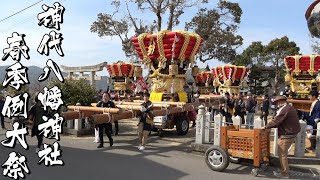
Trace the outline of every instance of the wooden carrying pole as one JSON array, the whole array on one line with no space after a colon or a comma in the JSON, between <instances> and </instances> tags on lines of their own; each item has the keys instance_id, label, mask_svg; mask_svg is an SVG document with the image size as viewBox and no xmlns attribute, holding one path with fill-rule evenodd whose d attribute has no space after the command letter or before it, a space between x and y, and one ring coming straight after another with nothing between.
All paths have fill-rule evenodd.
<instances>
[{"instance_id":1,"label":"wooden carrying pole","mask_svg":"<svg viewBox=\"0 0 320 180\"><path fill-rule=\"evenodd\" d=\"M117 120L132 118L133 116L133 112L127 111L125 111L120 114L98 114L92 115L93 120L94 118L94 123L97 124L108 123L112 121L119 121Z\"/></svg>"},{"instance_id":2,"label":"wooden carrying pole","mask_svg":"<svg viewBox=\"0 0 320 180\"><path fill-rule=\"evenodd\" d=\"M64 119L65 120L71 120L78 119L80 116L80 112L73 111L70 111L66 112L62 112L62 116Z\"/></svg>"},{"instance_id":3,"label":"wooden carrying pole","mask_svg":"<svg viewBox=\"0 0 320 180\"><path fill-rule=\"evenodd\" d=\"M75 111L69 111L67 112L62 112L62 116L64 119L65 120L70 120L79 119L84 117L88 117L94 115L95 113L96 112L86 111L81 112Z\"/></svg>"},{"instance_id":4,"label":"wooden carrying pole","mask_svg":"<svg viewBox=\"0 0 320 180\"><path fill-rule=\"evenodd\" d=\"M126 109L128 107L130 110L130 106L140 106L141 108L141 104L144 102L142 101L140 102L124 102L118 103L120 102L115 102L115 103L117 107ZM173 106L167 103L153 103L153 107L156 108L167 108L171 106ZM91 103L91 106L96 107L96 104L98 103ZM126 107L122 105L130 105Z\"/></svg>"},{"instance_id":5,"label":"wooden carrying pole","mask_svg":"<svg viewBox=\"0 0 320 180\"><path fill-rule=\"evenodd\" d=\"M183 102L172 102L170 101L166 102L168 101L165 101L161 102L152 102L154 106L155 105L164 105L162 104L167 105L165 104L175 106L180 106L188 104L189 103ZM138 100L134 100L134 103L142 103L145 101Z\"/></svg>"},{"instance_id":6,"label":"wooden carrying pole","mask_svg":"<svg viewBox=\"0 0 320 180\"><path fill-rule=\"evenodd\" d=\"M207 98L219 100L217 99L224 99L224 96L222 95L217 95L211 94L213 95L207 95L203 94L201 95L200 95L199 99L207 99Z\"/></svg>"},{"instance_id":7,"label":"wooden carrying pole","mask_svg":"<svg viewBox=\"0 0 320 180\"><path fill-rule=\"evenodd\" d=\"M102 113L106 113L117 114L121 112L121 110L117 108L111 108L99 107L83 106L68 106L67 108L68 110L79 111L88 111Z\"/></svg>"},{"instance_id":8,"label":"wooden carrying pole","mask_svg":"<svg viewBox=\"0 0 320 180\"><path fill-rule=\"evenodd\" d=\"M141 105L139 104L126 104L122 105L116 105L118 108L132 110L140 111L141 107ZM171 105L166 105L162 104L164 105L157 104L153 104L153 107L156 108L169 108L170 106Z\"/></svg>"},{"instance_id":9,"label":"wooden carrying pole","mask_svg":"<svg viewBox=\"0 0 320 180\"><path fill-rule=\"evenodd\" d=\"M201 103L188 103L187 105L179 107L173 107L169 109L167 110L169 111L163 110L154 110L154 116L163 116L167 114L168 115L178 113L184 112L191 111L195 110L200 104Z\"/></svg>"}]
</instances>

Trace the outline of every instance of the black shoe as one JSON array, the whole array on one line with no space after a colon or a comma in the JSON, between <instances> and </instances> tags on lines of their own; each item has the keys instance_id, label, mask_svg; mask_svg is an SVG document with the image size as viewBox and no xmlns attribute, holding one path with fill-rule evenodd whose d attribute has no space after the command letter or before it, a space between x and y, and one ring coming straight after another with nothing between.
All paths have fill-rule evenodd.
<instances>
[{"instance_id":1,"label":"black shoe","mask_svg":"<svg viewBox=\"0 0 320 180\"><path fill-rule=\"evenodd\" d=\"M110 141L110 147L114 146L113 145L113 139L112 138L108 141Z\"/></svg>"},{"instance_id":2,"label":"black shoe","mask_svg":"<svg viewBox=\"0 0 320 180\"><path fill-rule=\"evenodd\" d=\"M103 148L104 147L103 144L101 144L96 148Z\"/></svg>"},{"instance_id":3,"label":"black shoe","mask_svg":"<svg viewBox=\"0 0 320 180\"><path fill-rule=\"evenodd\" d=\"M115 135L116 137L118 134L118 132L116 132Z\"/></svg>"}]
</instances>

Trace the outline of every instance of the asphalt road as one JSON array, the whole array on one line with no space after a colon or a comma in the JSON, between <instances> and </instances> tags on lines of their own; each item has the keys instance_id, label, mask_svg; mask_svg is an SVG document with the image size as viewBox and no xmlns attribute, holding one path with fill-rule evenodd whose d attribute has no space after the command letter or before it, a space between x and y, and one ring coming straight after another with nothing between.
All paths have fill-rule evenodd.
<instances>
[{"instance_id":1,"label":"asphalt road","mask_svg":"<svg viewBox=\"0 0 320 180\"><path fill-rule=\"evenodd\" d=\"M14 151L26 156L30 174L26 174L26 180L86 180L115 179L124 180L128 179L133 180L137 179L168 180L192 180L245 179L274 179L272 172L274 168L270 167L267 171L259 173L258 177L254 177L249 174L252 168L250 164L230 164L228 168L223 172L215 172L209 169L206 164L203 156L195 155L190 152L190 145L194 140L194 129L186 136L176 136L174 131L166 132L163 138L158 137L155 134L151 136L146 150L142 152L137 149L137 139L135 126L128 128L127 125L120 124L121 131L119 135L114 137L114 146L110 148L106 139L105 148L101 149L96 148L98 144L93 142L94 137L83 137L79 138L71 136L62 136L59 142L62 151L62 155L60 159L64 161L64 166L47 167L43 164L38 164L39 159L35 152L36 138L32 138L28 134L27 141L30 150L24 150L19 143L13 150L0 145L0 164L2 165L7 159L10 152ZM307 174L291 171L291 179L320 179ZM5 131L0 129L0 140L5 139ZM11 178L4 177L1 172L0 180L6 180ZM45 139L45 143L52 143L55 141Z\"/></svg>"}]
</instances>

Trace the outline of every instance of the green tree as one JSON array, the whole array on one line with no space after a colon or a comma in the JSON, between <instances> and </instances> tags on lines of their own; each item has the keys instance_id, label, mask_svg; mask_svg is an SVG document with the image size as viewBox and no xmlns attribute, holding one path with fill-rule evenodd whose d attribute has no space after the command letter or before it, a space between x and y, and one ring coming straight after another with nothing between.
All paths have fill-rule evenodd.
<instances>
[{"instance_id":1,"label":"green tree","mask_svg":"<svg viewBox=\"0 0 320 180\"><path fill-rule=\"evenodd\" d=\"M252 42L240 55L237 55L237 57L233 64L243 66L249 67L250 69L250 73L248 77L249 84L250 86L250 90L252 93L260 95L265 93L265 87L261 85L263 82L268 80L270 75L266 72L262 72L265 64L267 60L265 52L265 46L259 41L256 42Z\"/></svg>"},{"instance_id":2,"label":"green tree","mask_svg":"<svg viewBox=\"0 0 320 180\"><path fill-rule=\"evenodd\" d=\"M14 88L10 86L7 87L7 89L8 95L13 96L22 95L24 93L29 93L29 89L28 86L24 86L26 85L22 86L21 87L19 90L17 90Z\"/></svg>"},{"instance_id":3,"label":"green tree","mask_svg":"<svg viewBox=\"0 0 320 180\"><path fill-rule=\"evenodd\" d=\"M84 106L89 106L93 101L93 99L96 94L95 88L88 84L88 83L85 79L75 80L65 79L64 83L59 82L61 81L56 80L49 82L49 88L51 88L54 86L56 86L60 88L62 92L62 99L64 102L66 106L71 105L76 105L76 103L79 103Z\"/></svg>"},{"instance_id":4,"label":"green tree","mask_svg":"<svg viewBox=\"0 0 320 180\"><path fill-rule=\"evenodd\" d=\"M258 95L263 95L268 92L266 92L266 88L267 87L263 86L263 82L265 82L269 80L271 75L269 72L265 71L263 66L259 66L253 65L250 69L250 74L248 75L248 79L250 87L250 91L255 94Z\"/></svg>"},{"instance_id":5,"label":"green tree","mask_svg":"<svg viewBox=\"0 0 320 180\"><path fill-rule=\"evenodd\" d=\"M265 64L267 61L265 50L265 46L259 41L255 42L253 42L239 55L237 57L233 63L233 64L237 65L241 65L251 67L254 65L257 67L259 67Z\"/></svg>"},{"instance_id":6,"label":"green tree","mask_svg":"<svg viewBox=\"0 0 320 180\"><path fill-rule=\"evenodd\" d=\"M201 49L199 59L203 62L213 59L217 59L224 62L228 63L233 62L236 58L237 53L235 49L239 48L242 44L243 39L240 35L236 35L239 25L241 21L242 10L238 3L234 3L222 0L220 0L216 8L210 9L204 8L200 9L196 16L192 18L190 22L186 23L186 30L194 30L198 34L204 39L204 43Z\"/></svg>"},{"instance_id":7,"label":"green tree","mask_svg":"<svg viewBox=\"0 0 320 180\"><path fill-rule=\"evenodd\" d=\"M265 48L265 52L268 58L268 62L275 66L275 82L274 87L275 91L278 95L278 87L279 79L281 76L281 74L284 74L284 69L286 68L283 68L284 64L283 59L287 56L300 54L299 53L300 48L298 47L297 46L295 42L291 41L290 42L288 36L283 36L285 37L275 39L270 41L268 45Z\"/></svg>"}]
</instances>

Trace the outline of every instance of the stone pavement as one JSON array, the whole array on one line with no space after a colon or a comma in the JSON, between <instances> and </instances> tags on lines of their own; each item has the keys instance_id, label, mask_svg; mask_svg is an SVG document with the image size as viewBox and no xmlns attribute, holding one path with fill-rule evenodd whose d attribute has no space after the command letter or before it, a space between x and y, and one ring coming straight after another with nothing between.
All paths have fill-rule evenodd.
<instances>
[{"instance_id":1,"label":"stone pavement","mask_svg":"<svg viewBox=\"0 0 320 180\"><path fill-rule=\"evenodd\" d=\"M106 139L105 148L101 149L96 149L97 143L93 143L93 136L82 137L64 136L62 134L60 143L62 151L62 159L66 165L62 166L46 167L43 164L37 165L38 158L35 152L36 138L31 138L28 134L27 139L29 146L29 150L24 150L18 143L14 149L6 148L0 145L0 164L4 163L8 157L8 154L13 151L19 152L27 157L27 161L31 174L26 175L26 179L39 180L75 179L82 180L93 179L91 180L106 179L149 179L156 180L197 179L201 180L224 179L275 179L271 172L277 168L271 166L266 172L260 172L258 177L253 177L249 175L253 165L245 162L241 164L230 164L228 168L223 172L215 172L210 170L205 163L203 156L196 155L191 153L190 145L194 140L194 136L195 130L193 129L185 136L177 136L175 130L169 130L165 132L163 138L158 137L155 132L152 134L146 150L142 152L137 149L136 122L128 121L122 121L120 124L120 135L114 137L114 147L110 148ZM291 171L291 179L320 179L320 177L311 174L298 171ZM5 139L5 131L0 129L0 140ZM3 177L1 172L0 180L6 180L10 178ZM45 139L45 143L52 143L55 141Z\"/></svg>"}]
</instances>

